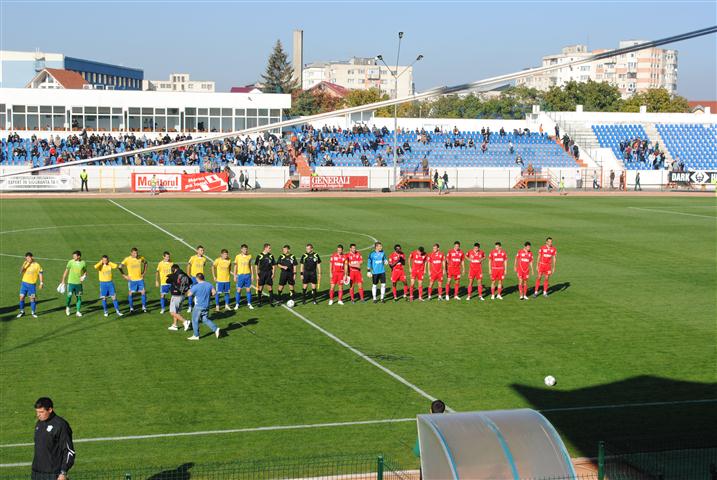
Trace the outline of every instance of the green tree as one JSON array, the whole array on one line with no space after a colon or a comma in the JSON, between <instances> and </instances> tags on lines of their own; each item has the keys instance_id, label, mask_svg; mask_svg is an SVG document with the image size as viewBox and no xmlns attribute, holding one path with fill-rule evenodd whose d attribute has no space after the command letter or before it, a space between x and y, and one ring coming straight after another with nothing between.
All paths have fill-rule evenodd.
<instances>
[{"instance_id":1,"label":"green tree","mask_svg":"<svg viewBox=\"0 0 717 480\"><path fill-rule=\"evenodd\" d=\"M292 94L292 107L288 114L291 116L306 116L320 113L320 105L315 96L310 91L304 90L295 90Z\"/></svg>"},{"instance_id":2,"label":"green tree","mask_svg":"<svg viewBox=\"0 0 717 480\"><path fill-rule=\"evenodd\" d=\"M620 110L624 112L639 112L640 106L646 106L648 112L663 113L680 113L689 112L689 105L686 98L679 96L670 96L669 92L663 88L649 89L644 92L637 93L622 103Z\"/></svg>"},{"instance_id":3,"label":"green tree","mask_svg":"<svg viewBox=\"0 0 717 480\"><path fill-rule=\"evenodd\" d=\"M350 90L348 94L344 99L343 104L347 107L354 107L382 101L390 99L386 93L382 93L376 88L371 88L366 90L354 89Z\"/></svg>"},{"instance_id":4,"label":"green tree","mask_svg":"<svg viewBox=\"0 0 717 480\"><path fill-rule=\"evenodd\" d=\"M290 93L298 87L294 79L294 74L293 69L284 50L280 40L277 40L273 50L269 57L267 67L265 72L262 76L263 82L263 86L262 90L266 93Z\"/></svg>"}]
</instances>

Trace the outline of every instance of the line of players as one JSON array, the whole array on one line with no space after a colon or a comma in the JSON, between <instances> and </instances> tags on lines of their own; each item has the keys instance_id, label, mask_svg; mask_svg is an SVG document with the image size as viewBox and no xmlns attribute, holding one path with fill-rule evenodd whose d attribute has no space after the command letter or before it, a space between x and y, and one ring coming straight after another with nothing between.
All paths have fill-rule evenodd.
<instances>
[{"instance_id":1,"label":"line of players","mask_svg":"<svg viewBox=\"0 0 717 480\"><path fill-rule=\"evenodd\" d=\"M468 280L466 300L471 300L475 281L478 298L483 301L483 262L488 259L491 299L502 299L503 284L509 264L507 252L502 248L501 242L496 242L493 250L487 256L478 242L467 252L462 251L460 242L456 241L447 253L442 252L438 243L433 244L429 253L421 246L407 256L400 245L395 245L392 253L386 257L381 243L377 241L368 258L367 275L372 280L372 296L374 303L385 300L386 271L384 267L389 266L391 270L391 284L394 302L400 299L423 301L423 281L428 275L427 300L432 300L433 286L437 286L438 300L449 300L452 285L454 300L460 300L459 293L461 279L466 275L466 262L468 266ZM344 254L342 245L338 245L336 251L330 256L331 276L329 295L329 305L333 304L337 288L338 304L343 304L343 286L350 285L350 299L354 302L354 286L358 287L359 299L364 300L362 266L363 258L352 243L349 253ZM539 249L537 273L534 296L538 297L541 281L543 286L543 295L548 296L549 279L555 270L558 252L552 244L552 238L548 237L544 246ZM521 300L528 300L528 279L535 273L534 260L530 242L525 242L515 257L514 270L518 278L518 288ZM399 297L398 288L401 283L403 287L403 296ZM376 296L379 288L381 296Z\"/></svg>"},{"instance_id":2,"label":"line of players","mask_svg":"<svg viewBox=\"0 0 717 480\"><path fill-rule=\"evenodd\" d=\"M454 299L459 299L459 288L468 262L468 281L466 301L471 299L475 282L478 298L483 301L483 263L488 258L491 299L500 299L509 262L507 253L498 241L487 257L478 242L466 253L462 252L460 242L456 241L452 249L445 254L436 242L429 253L420 246L407 257L400 245L395 245L392 254L386 255L380 242L376 242L367 260L367 276L371 282L371 294L374 302L386 301L386 266L391 269L391 283L394 302L399 300L398 287L403 284L403 299L423 301L423 282L428 275L427 300L432 299L433 287L437 285L438 299L450 300L450 289L453 284ZM297 273L303 288L303 303L307 302L307 289L313 303L317 303L316 293L321 284L321 258L308 243L305 253L297 260L287 244L283 246L281 255L276 259L271 252L271 245L267 243L254 259L244 243L232 262L226 249L212 263L211 271L215 284L215 307L219 310L223 294L226 311L230 309L231 278L235 281L235 310L239 308L244 290L248 308L253 309L251 288L256 288L259 307L262 302L264 289L268 290L269 304L275 306L273 286L277 272L279 298L287 284L289 300L293 300ZM138 248L131 248L130 255L117 264L104 255L93 267L97 272L104 315L109 316L107 301L111 299L117 315L121 316L112 274L116 268L127 281L129 311L134 312L133 294L140 294L142 311L147 312L147 299L144 279L148 266L146 259L139 255ZM341 244L329 258L330 272L329 306L336 302L343 306L343 287L349 286L350 301L365 300L363 284L363 255L352 243L347 254ZM79 251L75 251L63 274L58 291L66 294L66 314L70 316L72 295L76 300L76 315L81 316L83 284L87 275L87 267ZM23 264L18 318L24 315L26 297L30 299L32 316L36 318L36 287L43 288L43 269L28 251ZM537 273L534 296L538 297L542 279L543 295L548 296L549 277L555 272L557 251L549 237L538 252ZM167 296L183 295L187 292L173 292L172 276L180 269L171 259L170 252L165 252L156 269L155 285L160 289L161 314L165 312ZM514 265L521 300L528 300L528 279L535 273L534 260L530 242L526 242L516 255ZM203 281L206 259L203 246L199 246L187 262L187 273L195 285L200 274Z\"/></svg>"}]
</instances>

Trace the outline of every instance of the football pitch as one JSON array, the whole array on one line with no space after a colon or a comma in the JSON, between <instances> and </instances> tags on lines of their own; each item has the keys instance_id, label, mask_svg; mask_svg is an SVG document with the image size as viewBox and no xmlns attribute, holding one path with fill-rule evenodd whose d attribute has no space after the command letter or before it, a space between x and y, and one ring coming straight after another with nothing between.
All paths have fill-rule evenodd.
<instances>
[{"instance_id":1,"label":"football pitch","mask_svg":"<svg viewBox=\"0 0 717 480\"><path fill-rule=\"evenodd\" d=\"M416 437L415 414L427 413L431 398L440 398L454 411L530 408L542 411L558 430L573 456L593 456L599 440L649 442L651 438L714 439L717 420L717 206L714 198L700 197L448 197L387 198L92 198L0 200L0 464L23 464L32 460L34 401L41 396L52 396L58 413L68 419L75 433L78 471L141 465L157 466L312 455L383 452L415 468L418 463L411 451ZM188 333L168 331L169 314L160 315L154 271L165 249L184 267L195 246L202 243L211 259L226 247L232 259L244 242L256 256L264 242L271 242L275 256L286 242L299 257L308 241L322 256L324 272L319 304L213 313L212 318L227 334L217 341L204 326L200 342L187 342ZM487 252L500 240L511 259L503 300L327 305L328 257L338 243L356 243L365 256L377 238L389 249L400 242L407 252L439 242L444 252L458 239L466 250L477 240ZM104 253L118 263L135 245L148 261L149 313L103 317L94 265ZM512 265L516 250L528 239L535 250L551 235L559 255L549 297L519 301ZM55 291L68 258L79 248L90 269L85 285L82 319L65 315L63 298ZM38 318L16 317L22 255L31 250L44 270L46 287L39 291ZM123 310L127 311L125 281L114 277ZM545 375L557 377L557 386L545 387Z\"/></svg>"}]
</instances>

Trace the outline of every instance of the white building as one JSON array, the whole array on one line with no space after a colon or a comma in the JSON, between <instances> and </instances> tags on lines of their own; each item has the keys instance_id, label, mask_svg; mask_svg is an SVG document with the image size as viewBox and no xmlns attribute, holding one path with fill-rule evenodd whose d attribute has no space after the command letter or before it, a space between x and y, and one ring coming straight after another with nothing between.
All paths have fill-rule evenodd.
<instances>
[{"instance_id":1,"label":"white building","mask_svg":"<svg viewBox=\"0 0 717 480\"><path fill-rule=\"evenodd\" d=\"M210 93L194 93L69 89L44 89L0 88L0 131L50 131L65 132L82 130L116 132L228 132L280 122L284 111L291 107L291 96L286 94Z\"/></svg>"},{"instance_id":2,"label":"white building","mask_svg":"<svg viewBox=\"0 0 717 480\"><path fill-rule=\"evenodd\" d=\"M392 98L407 96L414 93L413 74L413 67L398 66L399 79L397 92L394 79L386 66L374 58L366 58L354 57L347 61L317 62L304 65L302 89L307 90L323 81L331 83L350 89L357 89L366 90L372 88L378 88L381 92L386 93Z\"/></svg>"},{"instance_id":3,"label":"white building","mask_svg":"<svg viewBox=\"0 0 717 480\"><path fill-rule=\"evenodd\" d=\"M589 80L600 82L607 82L618 87L623 97L628 97L637 92L642 92L651 88L664 88L671 94L677 93L677 50L651 48L573 67L568 67L519 79L515 83L545 91L554 86L561 86L570 81L585 82ZM563 48L561 53L545 56L542 60L542 67L558 65L586 58L592 55L608 51L604 49L589 51L587 45L574 45ZM646 42L640 40L620 41L619 48L624 48Z\"/></svg>"},{"instance_id":4,"label":"white building","mask_svg":"<svg viewBox=\"0 0 717 480\"><path fill-rule=\"evenodd\" d=\"M142 85L142 90L149 91L172 92L215 92L215 81L202 81L190 80L190 75L185 73L172 73L167 80L143 80Z\"/></svg>"}]
</instances>

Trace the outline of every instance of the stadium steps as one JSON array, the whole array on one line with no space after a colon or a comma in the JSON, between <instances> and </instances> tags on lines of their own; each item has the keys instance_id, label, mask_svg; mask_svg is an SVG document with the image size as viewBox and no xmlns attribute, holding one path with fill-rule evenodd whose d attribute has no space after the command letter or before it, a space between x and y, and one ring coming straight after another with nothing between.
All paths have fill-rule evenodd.
<instances>
[{"instance_id":1,"label":"stadium steps","mask_svg":"<svg viewBox=\"0 0 717 480\"><path fill-rule=\"evenodd\" d=\"M296 160L297 173L301 176L311 176L313 172L306 159L302 154L297 157Z\"/></svg>"},{"instance_id":2,"label":"stadium steps","mask_svg":"<svg viewBox=\"0 0 717 480\"><path fill-rule=\"evenodd\" d=\"M660 151L665 151L665 165L671 165L674 159L660 133L653 122L649 124L643 124L644 130L652 144L652 145L659 144Z\"/></svg>"}]
</instances>

